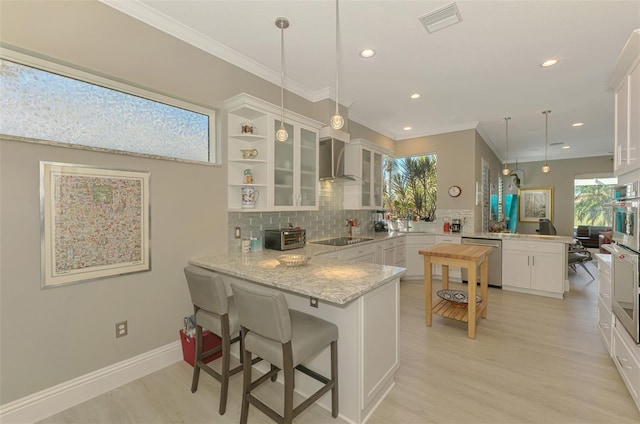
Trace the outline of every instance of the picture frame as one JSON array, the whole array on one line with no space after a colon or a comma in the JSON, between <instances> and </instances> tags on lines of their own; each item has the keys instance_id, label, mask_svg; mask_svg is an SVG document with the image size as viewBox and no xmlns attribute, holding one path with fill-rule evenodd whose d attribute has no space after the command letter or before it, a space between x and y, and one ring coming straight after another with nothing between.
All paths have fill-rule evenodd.
<instances>
[{"instance_id":1,"label":"picture frame","mask_svg":"<svg viewBox=\"0 0 640 424\"><path fill-rule=\"evenodd\" d=\"M150 270L150 209L149 194L150 172L105 168L83 165L40 161L41 288L53 287L113 276Z\"/></svg>"},{"instance_id":2,"label":"picture frame","mask_svg":"<svg viewBox=\"0 0 640 424\"><path fill-rule=\"evenodd\" d=\"M539 188L522 188L518 190L519 205L518 216L518 220L521 222L533 222L537 223L541 219L548 219L553 222L553 187L541 187Z\"/></svg>"}]
</instances>

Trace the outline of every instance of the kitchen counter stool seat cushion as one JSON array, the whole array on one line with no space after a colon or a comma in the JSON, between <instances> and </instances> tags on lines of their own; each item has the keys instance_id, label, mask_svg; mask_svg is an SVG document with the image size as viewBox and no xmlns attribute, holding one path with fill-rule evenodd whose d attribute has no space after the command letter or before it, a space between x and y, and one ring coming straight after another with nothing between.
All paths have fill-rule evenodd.
<instances>
[{"instance_id":1,"label":"kitchen counter stool seat cushion","mask_svg":"<svg viewBox=\"0 0 640 424\"><path fill-rule=\"evenodd\" d=\"M203 327L219 336L222 334L222 328L221 315L209 311L204 309L199 309L195 314L196 321ZM240 332L240 323L235 303L233 297L228 297L228 304L229 330L230 334L234 334Z\"/></svg>"},{"instance_id":2,"label":"kitchen counter stool seat cushion","mask_svg":"<svg viewBox=\"0 0 640 424\"><path fill-rule=\"evenodd\" d=\"M338 415L338 376L337 349L338 329L336 325L305 313L289 309L283 293L234 282L231 285L236 301L241 324L244 372L242 408L240 423L247 423L249 403L253 405L277 422L288 424L299 414L328 391L332 391L332 415L335 419ZM274 381L280 368L284 373L284 411L282 416L255 397L251 391L270 378ZM324 384L316 392L297 406L293 408L294 368ZM331 375L329 379L309 369L300 363L330 345L331 367ZM271 363L272 370L253 382L251 375L251 361L252 353Z\"/></svg>"},{"instance_id":3,"label":"kitchen counter stool seat cushion","mask_svg":"<svg viewBox=\"0 0 640 424\"><path fill-rule=\"evenodd\" d=\"M318 318L295 310L289 310L291 326L291 344L293 365L294 367L298 365L327 346L333 341L338 339L338 330L336 326ZM284 368L282 350L282 343L259 334L254 331L249 331L244 339L246 349L252 352L260 352L260 357L270 363L281 369Z\"/></svg>"},{"instance_id":4,"label":"kitchen counter stool seat cushion","mask_svg":"<svg viewBox=\"0 0 640 424\"><path fill-rule=\"evenodd\" d=\"M229 377L243 370L242 364L230 370L230 344L241 340L239 335L232 339L232 335L240 332L240 324L235 303L232 297L228 297L224 282L217 273L198 267L190 265L184 268L184 272L193 304L196 328L196 340L193 377L191 391L196 393L198 386L200 370L202 369L221 383L219 410L220 415L225 414L228 393ZM221 344L208 352L202 352L202 335L204 327L221 338ZM221 372L218 372L205 363L203 359L222 351L221 362Z\"/></svg>"}]
</instances>

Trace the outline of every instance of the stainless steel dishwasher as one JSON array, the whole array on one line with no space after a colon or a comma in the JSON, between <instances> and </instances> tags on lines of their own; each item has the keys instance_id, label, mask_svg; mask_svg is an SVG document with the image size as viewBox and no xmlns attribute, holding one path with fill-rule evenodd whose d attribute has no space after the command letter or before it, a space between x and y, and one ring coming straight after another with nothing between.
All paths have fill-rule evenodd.
<instances>
[{"instance_id":1,"label":"stainless steel dishwasher","mask_svg":"<svg viewBox=\"0 0 640 424\"><path fill-rule=\"evenodd\" d=\"M489 262L488 267L488 285L502 288L502 240L467 237L462 237L461 242L464 245L473 245L490 246L494 247L488 258ZM466 268L462 268L462 279L464 282L468 282L468 272ZM478 271L478 280L479 278L479 269Z\"/></svg>"}]
</instances>

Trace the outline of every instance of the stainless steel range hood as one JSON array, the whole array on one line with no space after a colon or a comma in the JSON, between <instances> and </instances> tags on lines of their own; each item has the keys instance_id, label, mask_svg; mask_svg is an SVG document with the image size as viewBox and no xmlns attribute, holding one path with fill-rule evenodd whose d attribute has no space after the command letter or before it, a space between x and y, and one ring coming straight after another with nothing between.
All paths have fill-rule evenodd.
<instances>
[{"instance_id":1,"label":"stainless steel range hood","mask_svg":"<svg viewBox=\"0 0 640 424\"><path fill-rule=\"evenodd\" d=\"M350 134L328 127L323 127L320 131L319 156L319 179L322 181L355 181L354 175L345 175L344 171L345 161L345 146L350 140Z\"/></svg>"}]
</instances>

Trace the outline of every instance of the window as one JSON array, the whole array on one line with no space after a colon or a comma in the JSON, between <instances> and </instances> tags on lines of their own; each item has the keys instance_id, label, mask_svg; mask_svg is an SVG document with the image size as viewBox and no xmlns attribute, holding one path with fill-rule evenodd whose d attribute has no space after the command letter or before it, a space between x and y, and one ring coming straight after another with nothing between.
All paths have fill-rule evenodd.
<instances>
[{"instance_id":1,"label":"window","mask_svg":"<svg viewBox=\"0 0 640 424\"><path fill-rule=\"evenodd\" d=\"M215 162L215 112L198 106L67 68L48 63L48 68L55 67L55 73L0 58L0 82L2 101L0 105L0 134L43 140L200 162Z\"/></svg>"},{"instance_id":2,"label":"window","mask_svg":"<svg viewBox=\"0 0 640 424\"><path fill-rule=\"evenodd\" d=\"M435 154L425 154L395 159L385 157L384 170L384 195L383 206L394 218L409 219L414 217L427 221L435 221L437 187L436 168L437 162Z\"/></svg>"},{"instance_id":3,"label":"window","mask_svg":"<svg viewBox=\"0 0 640 424\"><path fill-rule=\"evenodd\" d=\"M610 203L612 196L612 189L617 183L617 177L612 177L608 178L576 178L574 181L574 227L581 225L608 226L612 226L612 209L603 205Z\"/></svg>"}]
</instances>

